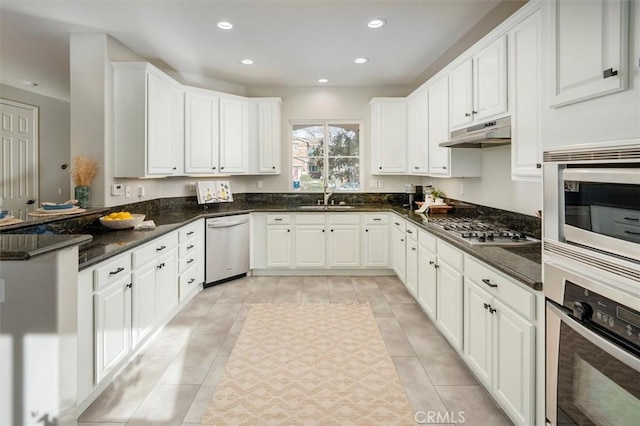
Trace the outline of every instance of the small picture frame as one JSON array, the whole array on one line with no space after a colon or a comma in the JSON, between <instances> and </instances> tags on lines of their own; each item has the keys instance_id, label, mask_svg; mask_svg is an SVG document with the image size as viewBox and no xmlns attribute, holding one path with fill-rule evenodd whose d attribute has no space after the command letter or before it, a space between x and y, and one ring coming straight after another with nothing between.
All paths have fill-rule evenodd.
<instances>
[{"instance_id":1,"label":"small picture frame","mask_svg":"<svg viewBox=\"0 0 640 426\"><path fill-rule=\"evenodd\" d=\"M219 181L196 182L196 189L198 201L199 204L203 204L227 202L233 202L233 198L229 181Z\"/></svg>"}]
</instances>

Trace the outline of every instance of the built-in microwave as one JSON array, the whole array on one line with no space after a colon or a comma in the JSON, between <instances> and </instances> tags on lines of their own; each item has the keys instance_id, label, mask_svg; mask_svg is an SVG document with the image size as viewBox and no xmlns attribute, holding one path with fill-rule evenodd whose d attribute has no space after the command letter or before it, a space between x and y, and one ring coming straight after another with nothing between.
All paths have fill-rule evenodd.
<instances>
[{"instance_id":1,"label":"built-in microwave","mask_svg":"<svg viewBox=\"0 0 640 426\"><path fill-rule=\"evenodd\" d=\"M549 242L552 247L557 243L564 244L563 250L576 250L589 253L600 259L615 259L637 265L640 261L640 141L632 141L620 146L613 145L570 147L566 149L549 150L544 153L543 179L544 191L543 233L545 242Z\"/></svg>"}]
</instances>

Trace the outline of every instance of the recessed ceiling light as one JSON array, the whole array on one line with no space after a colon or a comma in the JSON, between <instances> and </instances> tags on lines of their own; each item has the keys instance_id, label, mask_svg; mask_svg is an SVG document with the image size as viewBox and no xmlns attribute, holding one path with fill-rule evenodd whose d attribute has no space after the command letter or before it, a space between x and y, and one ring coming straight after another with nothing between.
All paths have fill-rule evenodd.
<instances>
[{"instance_id":1,"label":"recessed ceiling light","mask_svg":"<svg viewBox=\"0 0 640 426\"><path fill-rule=\"evenodd\" d=\"M223 21L222 21L217 24L218 28L225 30L228 30L233 28L233 24L229 23L231 22Z\"/></svg>"},{"instance_id":2,"label":"recessed ceiling light","mask_svg":"<svg viewBox=\"0 0 640 426\"><path fill-rule=\"evenodd\" d=\"M377 18L368 22L368 27L371 28L379 28L385 25L387 21L383 18Z\"/></svg>"},{"instance_id":3,"label":"recessed ceiling light","mask_svg":"<svg viewBox=\"0 0 640 426\"><path fill-rule=\"evenodd\" d=\"M369 59L364 57L359 57L361 58L357 58L353 61L357 64L363 64L369 61Z\"/></svg>"},{"instance_id":4,"label":"recessed ceiling light","mask_svg":"<svg viewBox=\"0 0 640 426\"><path fill-rule=\"evenodd\" d=\"M35 82L29 81L23 81L23 85L30 87L37 87L39 84Z\"/></svg>"},{"instance_id":5,"label":"recessed ceiling light","mask_svg":"<svg viewBox=\"0 0 640 426\"><path fill-rule=\"evenodd\" d=\"M325 78L322 78L317 81L320 83L327 83L329 80Z\"/></svg>"},{"instance_id":6,"label":"recessed ceiling light","mask_svg":"<svg viewBox=\"0 0 640 426\"><path fill-rule=\"evenodd\" d=\"M250 65L254 63L254 61L250 59L246 58L248 59L245 59L241 60L241 63L246 65Z\"/></svg>"}]
</instances>

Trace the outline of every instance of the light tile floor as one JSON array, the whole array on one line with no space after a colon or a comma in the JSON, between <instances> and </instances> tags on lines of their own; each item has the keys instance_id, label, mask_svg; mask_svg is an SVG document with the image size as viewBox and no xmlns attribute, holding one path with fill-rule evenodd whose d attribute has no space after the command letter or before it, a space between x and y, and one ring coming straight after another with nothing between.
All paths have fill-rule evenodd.
<instances>
[{"instance_id":1,"label":"light tile floor","mask_svg":"<svg viewBox=\"0 0 640 426\"><path fill-rule=\"evenodd\" d=\"M413 409L420 414L417 420L434 425L437 419L454 424L451 416L463 411L464 425L510 425L509 421L470 372L398 279L394 277L247 277L205 289L186 305L168 325L157 334L133 361L80 417L79 425L91 426L142 425L197 425L212 397L252 303L369 303Z\"/></svg>"}]
</instances>

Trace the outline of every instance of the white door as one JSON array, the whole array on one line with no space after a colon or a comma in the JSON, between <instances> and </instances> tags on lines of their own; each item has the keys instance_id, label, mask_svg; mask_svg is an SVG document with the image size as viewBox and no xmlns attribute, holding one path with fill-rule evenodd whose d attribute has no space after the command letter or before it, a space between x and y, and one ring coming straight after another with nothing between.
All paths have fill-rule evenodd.
<instances>
[{"instance_id":1,"label":"white door","mask_svg":"<svg viewBox=\"0 0 640 426\"><path fill-rule=\"evenodd\" d=\"M132 284L133 288L132 301L132 321L133 347L137 346L138 343L142 341L151 330L156 322L156 269L159 264L153 263L144 269L137 271L132 274Z\"/></svg>"},{"instance_id":2,"label":"white door","mask_svg":"<svg viewBox=\"0 0 640 426\"><path fill-rule=\"evenodd\" d=\"M473 82L472 63L472 59L469 59L459 66L449 74L450 106L450 123L451 129L458 128L472 122L473 118L473 93L472 86Z\"/></svg>"},{"instance_id":3,"label":"white door","mask_svg":"<svg viewBox=\"0 0 640 426\"><path fill-rule=\"evenodd\" d=\"M435 265L436 263L436 258L434 254L422 246L419 246L418 263L418 301L428 315L435 321L436 317L437 278Z\"/></svg>"},{"instance_id":4,"label":"white door","mask_svg":"<svg viewBox=\"0 0 640 426\"><path fill-rule=\"evenodd\" d=\"M2 146L0 150L1 179L2 185L0 193L0 209L9 211L11 215L24 220L28 212L34 211L37 205L38 191L38 108L2 99L1 104L2 128Z\"/></svg>"},{"instance_id":5,"label":"white door","mask_svg":"<svg viewBox=\"0 0 640 426\"><path fill-rule=\"evenodd\" d=\"M380 267L386 268L389 264L389 228L386 226L377 226L366 226L364 232L364 266L373 268Z\"/></svg>"},{"instance_id":6,"label":"white door","mask_svg":"<svg viewBox=\"0 0 640 426\"><path fill-rule=\"evenodd\" d=\"M393 228L391 239L391 247L392 265L395 272L398 277L403 284L405 283L406 263L406 245L405 240L406 238L404 232L394 229Z\"/></svg>"},{"instance_id":7,"label":"white door","mask_svg":"<svg viewBox=\"0 0 640 426\"><path fill-rule=\"evenodd\" d=\"M482 121L507 112L507 85L506 36L503 36L485 48L473 58L473 67L474 81L473 88L474 108L472 112L473 121Z\"/></svg>"},{"instance_id":8,"label":"white door","mask_svg":"<svg viewBox=\"0 0 640 426\"><path fill-rule=\"evenodd\" d=\"M437 295L437 321L443 333L454 347L462 349L463 303L463 278L461 274L448 264L439 259L437 279L438 286Z\"/></svg>"},{"instance_id":9,"label":"white door","mask_svg":"<svg viewBox=\"0 0 640 426\"><path fill-rule=\"evenodd\" d=\"M148 90L147 145L147 174L152 175L169 175L176 174L179 165L175 156L175 135L176 127L175 104L176 100L174 87L162 77L150 72L147 77Z\"/></svg>"},{"instance_id":10,"label":"white door","mask_svg":"<svg viewBox=\"0 0 640 426\"><path fill-rule=\"evenodd\" d=\"M227 98L220 98L220 172L224 174L229 173L247 173L249 164L248 159L248 104L246 100L239 100Z\"/></svg>"},{"instance_id":11,"label":"white door","mask_svg":"<svg viewBox=\"0 0 640 426\"><path fill-rule=\"evenodd\" d=\"M295 227L295 266L306 268L321 268L325 266L325 253L326 249L325 240L325 225L304 225Z\"/></svg>"},{"instance_id":12,"label":"white door","mask_svg":"<svg viewBox=\"0 0 640 426\"><path fill-rule=\"evenodd\" d=\"M408 239L406 245L406 261L405 284L409 292L414 298L418 298L418 246L417 242L411 239Z\"/></svg>"},{"instance_id":13,"label":"white door","mask_svg":"<svg viewBox=\"0 0 640 426\"><path fill-rule=\"evenodd\" d=\"M177 250L173 249L159 261L159 267L156 271L156 283L157 319L162 320L173 307L178 303L179 297L179 286L177 270Z\"/></svg>"},{"instance_id":14,"label":"white door","mask_svg":"<svg viewBox=\"0 0 640 426\"><path fill-rule=\"evenodd\" d=\"M492 327L492 316L489 310L491 308L492 296L488 293L480 288L473 282L465 277L464 302L464 352L467 362L477 375L488 387L492 386Z\"/></svg>"},{"instance_id":15,"label":"white door","mask_svg":"<svg viewBox=\"0 0 640 426\"><path fill-rule=\"evenodd\" d=\"M404 98L396 101L382 101L372 104L372 173L383 173L402 174L406 173L406 152L407 147L406 132L407 125L406 104Z\"/></svg>"},{"instance_id":16,"label":"white door","mask_svg":"<svg viewBox=\"0 0 640 426\"><path fill-rule=\"evenodd\" d=\"M439 143L447 141L450 137L449 128L449 99L448 82L447 78L442 78L429 88L428 99L428 129L429 151L429 174L435 176L449 176L449 167L450 149L440 147Z\"/></svg>"},{"instance_id":17,"label":"white door","mask_svg":"<svg viewBox=\"0 0 640 426\"><path fill-rule=\"evenodd\" d=\"M218 172L219 128L219 97L209 96L203 94L187 93L185 97L185 173L194 173L210 174Z\"/></svg>"},{"instance_id":18,"label":"white door","mask_svg":"<svg viewBox=\"0 0 640 426\"><path fill-rule=\"evenodd\" d=\"M258 139L258 173L279 173L280 169L280 157L281 153L280 146L281 123L280 118L280 100L276 101L266 101L258 103L257 107L258 121L257 137Z\"/></svg>"},{"instance_id":19,"label":"white door","mask_svg":"<svg viewBox=\"0 0 640 426\"><path fill-rule=\"evenodd\" d=\"M358 268L360 265L360 227L349 225L331 225L329 228L329 240L328 247L329 261L328 266L338 268Z\"/></svg>"},{"instance_id":20,"label":"white door","mask_svg":"<svg viewBox=\"0 0 640 426\"><path fill-rule=\"evenodd\" d=\"M292 239L290 226L282 225L272 225L267 227L267 259L266 263L268 268L287 268L291 267L291 261L292 249L291 245Z\"/></svg>"},{"instance_id":21,"label":"white door","mask_svg":"<svg viewBox=\"0 0 640 426\"><path fill-rule=\"evenodd\" d=\"M407 126L408 148L408 156L407 160L408 172L412 174L428 174L429 170L429 165L428 158L429 154L428 127L428 92L425 90L414 94L407 98Z\"/></svg>"}]
</instances>

